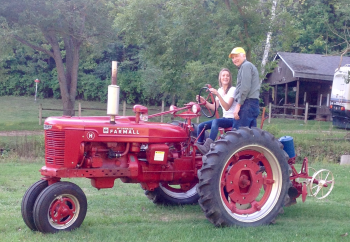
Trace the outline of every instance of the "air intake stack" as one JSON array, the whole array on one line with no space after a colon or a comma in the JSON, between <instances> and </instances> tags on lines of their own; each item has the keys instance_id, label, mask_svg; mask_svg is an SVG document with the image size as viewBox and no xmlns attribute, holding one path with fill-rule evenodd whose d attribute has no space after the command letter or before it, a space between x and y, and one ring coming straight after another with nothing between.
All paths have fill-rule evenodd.
<instances>
[{"instance_id":1,"label":"air intake stack","mask_svg":"<svg viewBox=\"0 0 350 242\"><path fill-rule=\"evenodd\" d=\"M107 111L107 115L110 115L110 122L111 124L115 124L115 116L119 115L118 114L119 106L119 96L120 88L121 87L117 86L117 61L112 61L112 70L111 85L108 86L108 94Z\"/></svg>"}]
</instances>

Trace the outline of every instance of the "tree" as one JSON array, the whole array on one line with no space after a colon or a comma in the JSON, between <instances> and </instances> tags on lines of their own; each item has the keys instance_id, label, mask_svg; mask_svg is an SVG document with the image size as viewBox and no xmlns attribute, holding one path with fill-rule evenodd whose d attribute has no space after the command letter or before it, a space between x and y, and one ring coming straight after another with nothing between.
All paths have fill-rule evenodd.
<instances>
[{"instance_id":1,"label":"tree","mask_svg":"<svg viewBox=\"0 0 350 242\"><path fill-rule=\"evenodd\" d=\"M198 91L206 82L217 86L217 76L221 68L228 67L234 74L236 70L228 56L234 46L243 46L247 51L247 57L251 59L253 50L264 38L268 24L265 12L268 5L257 0L228 0L224 1L214 0L174 0L170 1L164 0L126 0L124 6L118 9L116 23L126 42L140 46L140 61L146 70L150 65L156 71L161 88L164 93L185 100L195 96L194 90Z\"/></svg>"},{"instance_id":2,"label":"tree","mask_svg":"<svg viewBox=\"0 0 350 242\"><path fill-rule=\"evenodd\" d=\"M280 33L284 43L283 46L283 50L299 53L332 54L341 53L346 47L346 43L341 36L343 35L346 26L350 26L349 15L349 1L345 0L305 0L301 1L293 2L284 1L284 7L289 16L283 15L287 19L284 21L281 19L280 23L284 22L283 29Z\"/></svg>"},{"instance_id":3,"label":"tree","mask_svg":"<svg viewBox=\"0 0 350 242\"><path fill-rule=\"evenodd\" d=\"M2 34L7 38L11 37L37 51L41 51L54 59L56 66L57 74L63 106L63 115L74 115L74 107L77 90L78 72L80 55L80 50L84 44L88 45L93 44L101 44L111 33L111 19L109 13L109 1L105 0L31 0L3 0L0 6L0 15L2 18Z\"/></svg>"},{"instance_id":4,"label":"tree","mask_svg":"<svg viewBox=\"0 0 350 242\"><path fill-rule=\"evenodd\" d=\"M261 64L261 75L264 76L265 74L265 70L266 64L268 61L268 57L271 47L272 30L272 26L275 19L276 14L277 0L273 0L272 2L271 15L271 22L269 28L269 30L266 37L266 41L265 45L264 52Z\"/></svg>"},{"instance_id":5,"label":"tree","mask_svg":"<svg viewBox=\"0 0 350 242\"><path fill-rule=\"evenodd\" d=\"M270 23L270 15L268 11L270 4L268 1L250 0L225 0L226 7L229 11L230 18L225 22L231 27L232 31L230 37L241 46L245 48L246 52L247 59L250 60L252 59L252 51L263 41L264 37L268 31Z\"/></svg>"}]
</instances>

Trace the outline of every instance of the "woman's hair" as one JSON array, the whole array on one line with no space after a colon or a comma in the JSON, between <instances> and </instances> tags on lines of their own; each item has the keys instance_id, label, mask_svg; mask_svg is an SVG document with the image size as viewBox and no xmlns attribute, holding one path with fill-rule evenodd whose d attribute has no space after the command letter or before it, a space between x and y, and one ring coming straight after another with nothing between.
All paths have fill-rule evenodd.
<instances>
[{"instance_id":1,"label":"woman's hair","mask_svg":"<svg viewBox=\"0 0 350 242\"><path fill-rule=\"evenodd\" d=\"M232 75L229 69L225 68L223 68L219 73L218 80L220 88L221 86L222 88L221 79L220 80L222 72L227 71L229 74L229 78L230 78L229 82L228 87L225 91L225 93L226 95L228 91L232 86Z\"/></svg>"}]
</instances>

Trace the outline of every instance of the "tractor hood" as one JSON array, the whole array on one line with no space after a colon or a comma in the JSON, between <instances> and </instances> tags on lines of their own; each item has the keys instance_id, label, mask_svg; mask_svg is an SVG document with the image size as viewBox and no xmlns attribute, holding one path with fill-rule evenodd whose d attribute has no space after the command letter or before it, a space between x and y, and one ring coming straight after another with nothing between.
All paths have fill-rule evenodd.
<instances>
[{"instance_id":1,"label":"tractor hood","mask_svg":"<svg viewBox=\"0 0 350 242\"><path fill-rule=\"evenodd\" d=\"M147 122L141 121L136 124L134 116L119 116L115 117L115 124L110 124L110 116L73 117L64 116L59 117L50 117L45 120L44 127L45 130L58 131L77 131L77 135L81 135L81 137L75 137L83 141L98 142L128 142L151 143L159 143L182 142L188 140L188 135L183 128L171 124Z\"/></svg>"}]
</instances>

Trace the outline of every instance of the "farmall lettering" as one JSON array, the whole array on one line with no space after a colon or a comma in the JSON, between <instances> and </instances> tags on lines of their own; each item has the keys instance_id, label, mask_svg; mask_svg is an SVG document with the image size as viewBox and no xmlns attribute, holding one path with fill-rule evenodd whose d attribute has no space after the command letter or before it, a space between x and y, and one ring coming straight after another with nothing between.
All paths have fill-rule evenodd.
<instances>
[{"instance_id":1,"label":"farmall lettering","mask_svg":"<svg viewBox=\"0 0 350 242\"><path fill-rule=\"evenodd\" d=\"M114 129L110 128L109 131L110 134L114 134L129 135L139 135L139 130L136 130L132 128L116 128ZM108 132L108 128L103 128L103 132Z\"/></svg>"}]
</instances>

